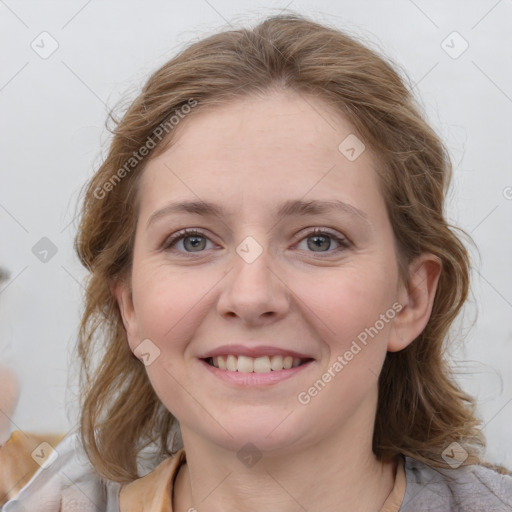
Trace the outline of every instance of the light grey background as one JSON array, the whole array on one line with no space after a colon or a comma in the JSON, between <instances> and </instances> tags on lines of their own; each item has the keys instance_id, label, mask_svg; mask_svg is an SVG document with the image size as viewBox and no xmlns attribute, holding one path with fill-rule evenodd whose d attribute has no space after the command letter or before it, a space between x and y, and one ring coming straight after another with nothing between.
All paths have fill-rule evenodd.
<instances>
[{"instance_id":1,"label":"light grey background","mask_svg":"<svg viewBox=\"0 0 512 512\"><path fill-rule=\"evenodd\" d=\"M122 98L132 98L150 72L167 60L187 42L240 22L249 24L287 7L358 35L397 63L408 75L411 86L420 97L430 121L448 144L453 158L455 174L448 206L449 219L472 234L479 252L471 248L474 260L472 297L453 334L456 339L466 336L465 346L456 349L463 387L478 397L479 411L485 422L489 460L512 466L512 232L512 136L512 0L452 1L399 0L395 1L263 1L207 0L169 1L28 1L0 0L0 173L0 265L10 270L11 279L0 287L0 360L17 371L23 387L11 428L42 432L50 430L68 431L76 424L76 367L70 365L79 322L84 272L73 253L74 219L78 191L100 162L109 135L104 128L107 111ZM58 253L42 263L31 250L44 236L50 239ZM53 44L59 47L48 57Z\"/></svg>"}]
</instances>

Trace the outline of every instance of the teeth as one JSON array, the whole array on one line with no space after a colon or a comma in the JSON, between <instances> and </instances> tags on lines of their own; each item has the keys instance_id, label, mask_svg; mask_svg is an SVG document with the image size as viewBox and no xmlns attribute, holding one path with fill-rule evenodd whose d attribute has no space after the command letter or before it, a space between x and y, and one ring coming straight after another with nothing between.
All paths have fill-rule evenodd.
<instances>
[{"instance_id":1,"label":"teeth","mask_svg":"<svg viewBox=\"0 0 512 512\"><path fill-rule=\"evenodd\" d=\"M301 364L301 359L290 356L285 356L277 355L254 358L243 356L227 355L229 356L220 356L211 358L212 365L222 370L233 371L237 371L241 373L267 373L271 371L279 371L285 369L295 368Z\"/></svg>"},{"instance_id":2,"label":"teeth","mask_svg":"<svg viewBox=\"0 0 512 512\"><path fill-rule=\"evenodd\" d=\"M264 357L255 358L254 361L254 372L257 373L267 373L271 371L271 369L270 360L268 356L264 356Z\"/></svg>"},{"instance_id":3,"label":"teeth","mask_svg":"<svg viewBox=\"0 0 512 512\"><path fill-rule=\"evenodd\" d=\"M248 373L253 372L254 368L254 362L255 360L249 357L243 356L239 356L238 358L237 371L243 373ZM231 356L234 357L236 356Z\"/></svg>"},{"instance_id":4,"label":"teeth","mask_svg":"<svg viewBox=\"0 0 512 512\"><path fill-rule=\"evenodd\" d=\"M271 357L270 362L271 370L278 371L283 369L283 357L279 355L276 355Z\"/></svg>"},{"instance_id":5,"label":"teeth","mask_svg":"<svg viewBox=\"0 0 512 512\"><path fill-rule=\"evenodd\" d=\"M227 370L232 371L237 371L237 367L238 359L236 356L232 355L228 355L226 365Z\"/></svg>"}]
</instances>

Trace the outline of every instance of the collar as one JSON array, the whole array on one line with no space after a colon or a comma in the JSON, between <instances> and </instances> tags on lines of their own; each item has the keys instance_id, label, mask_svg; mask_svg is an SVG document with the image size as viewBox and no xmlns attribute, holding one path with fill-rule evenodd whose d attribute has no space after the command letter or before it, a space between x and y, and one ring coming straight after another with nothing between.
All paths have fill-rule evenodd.
<instances>
[{"instance_id":1,"label":"collar","mask_svg":"<svg viewBox=\"0 0 512 512\"><path fill-rule=\"evenodd\" d=\"M186 462L184 447L175 454L166 459L147 475L121 487L119 499L120 507L120 512L172 512L172 499L174 483L180 466ZM404 456L399 456L396 470L394 487L379 512L399 512L405 494L406 480L404 466Z\"/></svg>"},{"instance_id":2,"label":"collar","mask_svg":"<svg viewBox=\"0 0 512 512\"><path fill-rule=\"evenodd\" d=\"M175 480L180 466L187 461L183 447L174 455L166 459L147 475L121 487L119 496L120 512L172 512L172 494Z\"/></svg>"}]
</instances>

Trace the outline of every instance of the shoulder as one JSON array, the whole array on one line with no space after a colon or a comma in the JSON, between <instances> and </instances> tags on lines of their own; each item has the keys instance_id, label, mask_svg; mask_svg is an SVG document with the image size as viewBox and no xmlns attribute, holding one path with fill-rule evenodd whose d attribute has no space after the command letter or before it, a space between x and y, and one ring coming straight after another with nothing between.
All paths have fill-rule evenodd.
<instances>
[{"instance_id":1,"label":"shoulder","mask_svg":"<svg viewBox=\"0 0 512 512\"><path fill-rule=\"evenodd\" d=\"M423 511L449 512L453 511L468 512L510 512L512 508L512 476L495 469L490 465L469 465L451 469L445 469L435 468L409 457L405 457L406 491L400 512Z\"/></svg>"},{"instance_id":2,"label":"shoulder","mask_svg":"<svg viewBox=\"0 0 512 512\"><path fill-rule=\"evenodd\" d=\"M170 510L172 507L172 492L175 478L179 468L185 460L185 453L182 448L177 453L161 462L156 468L146 475L134 481L122 486L119 496L120 512L143 512L157 510Z\"/></svg>"},{"instance_id":3,"label":"shoulder","mask_svg":"<svg viewBox=\"0 0 512 512\"><path fill-rule=\"evenodd\" d=\"M26 433L16 429L11 435L7 441L0 448L0 505L17 496L20 490L30 481L33 476L41 467L49 465L56 454L52 449L59 444L64 436L57 434L50 434L46 435L30 433Z\"/></svg>"},{"instance_id":4,"label":"shoulder","mask_svg":"<svg viewBox=\"0 0 512 512\"><path fill-rule=\"evenodd\" d=\"M92 511L103 510L107 512L120 512L117 501L120 484L102 479L90 463L81 445L79 436L75 433L65 437L61 436L52 437L45 435L15 432L8 441L0 450L0 487L9 487L25 470L24 476L14 490L5 496L4 503L0 502L0 511L5 512L20 510L38 510L38 512L64 512L73 510Z\"/></svg>"}]
</instances>

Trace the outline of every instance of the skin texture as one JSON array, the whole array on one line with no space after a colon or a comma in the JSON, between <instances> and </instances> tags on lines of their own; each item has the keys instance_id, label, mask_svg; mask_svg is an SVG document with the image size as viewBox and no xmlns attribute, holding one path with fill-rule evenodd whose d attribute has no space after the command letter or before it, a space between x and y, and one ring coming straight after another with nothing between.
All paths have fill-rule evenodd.
<instances>
[{"instance_id":1,"label":"skin texture","mask_svg":"<svg viewBox=\"0 0 512 512\"><path fill-rule=\"evenodd\" d=\"M245 510L296 511L299 504L309 511L332 510L378 510L393 486L394 463L377 461L370 446L377 401L377 380L387 351L403 350L424 329L430 314L440 269L436 257L424 254L410 265L411 285L407 290L399 279L393 234L374 168L377 161L368 148L352 162L337 147L355 129L319 99L282 90L259 98L246 98L193 114L178 126L174 144L148 163L141 181L140 204L131 277L114 287L132 351L146 338L161 352L146 370L157 395L180 422L188 462L175 482L175 505L179 511L194 506L200 511L237 510L243 500ZM269 386L243 386L226 383L207 370L199 358L213 348L228 344L276 346L309 355L315 360L291 378ZM348 350L356 337L389 310L397 302L404 308L378 332L306 406L298 401L298 394L309 389ZM278 219L274 213L284 201L294 199L311 200L341 200L364 212L367 222L344 211ZM162 215L148 225L149 217L173 200L206 200L225 206L226 216L205 217L191 213ZM166 247L167 237L186 227L205 231L195 250L189 238ZM264 251L250 264L235 251L249 235ZM242 464L236 453L249 442L263 458L250 467ZM321 239L315 248L313 228L327 229L349 242L344 248L333 238Z\"/></svg>"}]
</instances>

